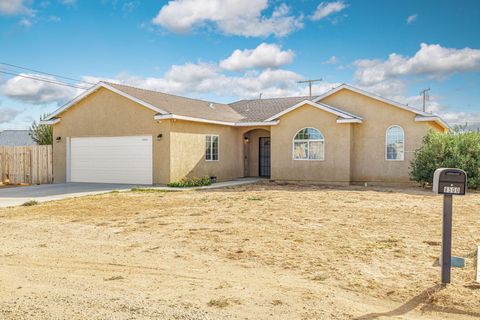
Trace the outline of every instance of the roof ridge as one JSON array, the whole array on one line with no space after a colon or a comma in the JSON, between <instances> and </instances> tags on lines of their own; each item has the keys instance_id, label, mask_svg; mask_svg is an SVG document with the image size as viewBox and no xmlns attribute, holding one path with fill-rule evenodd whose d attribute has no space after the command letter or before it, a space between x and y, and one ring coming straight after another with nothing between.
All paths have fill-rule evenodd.
<instances>
[{"instance_id":1,"label":"roof ridge","mask_svg":"<svg viewBox=\"0 0 480 320\"><path fill-rule=\"evenodd\" d=\"M131 85L124 84L122 83L118 83L107 81L100 81L109 85L115 85L127 87L139 90L162 94L180 98L184 99L188 99L190 100L203 102L216 104L223 105L227 105L229 104L222 103L206 100L188 97L175 94L158 91L144 88Z\"/></svg>"},{"instance_id":2,"label":"roof ridge","mask_svg":"<svg viewBox=\"0 0 480 320\"><path fill-rule=\"evenodd\" d=\"M311 98L313 99L319 96L316 95L314 96L296 96L278 97L265 98L257 99L244 99L238 100L230 103L228 104L232 104L244 101L259 101L268 100L281 99L298 98L307 98L305 99Z\"/></svg>"}]
</instances>

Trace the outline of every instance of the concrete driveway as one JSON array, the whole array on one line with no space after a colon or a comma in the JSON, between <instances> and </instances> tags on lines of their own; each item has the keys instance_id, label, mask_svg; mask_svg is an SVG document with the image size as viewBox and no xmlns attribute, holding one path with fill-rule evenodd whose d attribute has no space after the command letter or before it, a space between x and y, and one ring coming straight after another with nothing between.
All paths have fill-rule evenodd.
<instances>
[{"instance_id":1,"label":"concrete driveway","mask_svg":"<svg viewBox=\"0 0 480 320\"><path fill-rule=\"evenodd\" d=\"M28 201L33 200L40 202L63 199L87 195L91 195L104 193L114 191L114 190L123 191L129 190L138 185L114 184L79 183L67 183L63 184L50 184L30 186L6 188L0 189L0 207L7 207L20 205Z\"/></svg>"}]
</instances>

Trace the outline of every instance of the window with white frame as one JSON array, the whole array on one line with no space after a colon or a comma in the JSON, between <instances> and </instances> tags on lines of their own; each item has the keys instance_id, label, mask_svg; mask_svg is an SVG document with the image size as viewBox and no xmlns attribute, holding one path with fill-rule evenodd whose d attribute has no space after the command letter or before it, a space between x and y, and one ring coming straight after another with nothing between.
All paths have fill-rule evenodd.
<instances>
[{"instance_id":1,"label":"window with white frame","mask_svg":"<svg viewBox=\"0 0 480 320\"><path fill-rule=\"evenodd\" d=\"M206 143L205 148L206 146L205 159L207 161L215 161L219 160L219 136L217 135L207 135L206 138Z\"/></svg>"},{"instance_id":2,"label":"window with white frame","mask_svg":"<svg viewBox=\"0 0 480 320\"><path fill-rule=\"evenodd\" d=\"M386 160L397 161L404 161L404 131L401 127L397 125L393 125L387 129L386 136Z\"/></svg>"},{"instance_id":3,"label":"window with white frame","mask_svg":"<svg viewBox=\"0 0 480 320\"><path fill-rule=\"evenodd\" d=\"M324 137L320 131L314 128L304 128L297 132L294 138L293 143L293 160L325 160L325 142Z\"/></svg>"}]
</instances>

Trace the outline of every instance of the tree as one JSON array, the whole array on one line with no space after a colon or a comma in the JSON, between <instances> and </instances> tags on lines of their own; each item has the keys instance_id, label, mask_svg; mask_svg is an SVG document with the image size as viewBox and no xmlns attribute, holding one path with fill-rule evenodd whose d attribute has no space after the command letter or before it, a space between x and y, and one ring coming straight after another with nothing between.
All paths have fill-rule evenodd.
<instances>
[{"instance_id":1,"label":"tree","mask_svg":"<svg viewBox=\"0 0 480 320\"><path fill-rule=\"evenodd\" d=\"M463 132L455 130L447 134L430 131L424 139L422 147L415 151L414 158L410 165L410 175L413 180L424 184L428 183L432 183L434 171L438 168L459 168L465 170L467 174L468 182L469 187L480 188L480 132Z\"/></svg>"},{"instance_id":2,"label":"tree","mask_svg":"<svg viewBox=\"0 0 480 320\"><path fill-rule=\"evenodd\" d=\"M51 145L53 142L53 130L51 125L47 125L39 124L35 121L31 125L29 134L32 139L39 145ZM47 116L46 114L40 116L40 121L44 120Z\"/></svg>"}]
</instances>

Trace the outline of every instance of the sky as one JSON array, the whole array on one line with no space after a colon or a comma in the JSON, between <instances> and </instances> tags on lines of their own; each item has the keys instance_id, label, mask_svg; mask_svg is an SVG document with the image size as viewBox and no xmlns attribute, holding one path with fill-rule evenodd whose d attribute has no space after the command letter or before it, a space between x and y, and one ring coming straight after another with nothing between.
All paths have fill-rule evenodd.
<instances>
[{"instance_id":1,"label":"sky","mask_svg":"<svg viewBox=\"0 0 480 320\"><path fill-rule=\"evenodd\" d=\"M297 81L322 78L313 86L313 94L321 94L343 82L417 108L422 108L421 90L430 88L426 111L440 115L451 124L480 125L480 0L447 1L437 0L408 1L358 0L333 1L299 0L176 0L169 1L123 0L0 0L0 129L25 129L43 114L50 113L98 81L106 80L164 92L221 102L264 97L308 95L308 87ZM72 87L51 82L69 82ZM49 82L35 80L30 77L45 79Z\"/></svg>"}]
</instances>

